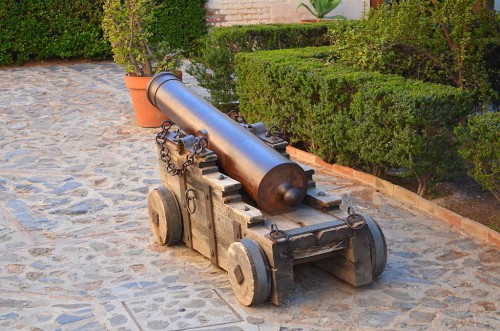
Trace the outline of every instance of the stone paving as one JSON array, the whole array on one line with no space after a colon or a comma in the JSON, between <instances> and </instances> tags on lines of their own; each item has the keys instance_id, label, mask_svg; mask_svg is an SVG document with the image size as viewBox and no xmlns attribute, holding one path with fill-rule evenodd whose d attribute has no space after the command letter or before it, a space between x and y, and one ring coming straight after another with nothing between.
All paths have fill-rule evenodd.
<instances>
[{"instance_id":1,"label":"stone paving","mask_svg":"<svg viewBox=\"0 0 500 331\"><path fill-rule=\"evenodd\" d=\"M154 135L157 130L140 128L135 125L129 98L123 82L121 69L111 63L93 63L0 69L0 330L53 330L285 330L448 329L477 330L500 329L500 255L498 250L417 212L367 187L320 173L315 177L330 193L342 196L345 206L352 205L378 220L387 238L389 254L387 269L376 282L363 288L354 288L311 265L302 265L295 268L296 289L289 304L279 307L269 304L252 308L239 306L233 294L225 272L211 265L210 261L181 245L170 248L156 246L148 226L146 200L148 191L159 184ZM194 87L195 81L186 74L186 84Z\"/></svg>"}]
</instances>

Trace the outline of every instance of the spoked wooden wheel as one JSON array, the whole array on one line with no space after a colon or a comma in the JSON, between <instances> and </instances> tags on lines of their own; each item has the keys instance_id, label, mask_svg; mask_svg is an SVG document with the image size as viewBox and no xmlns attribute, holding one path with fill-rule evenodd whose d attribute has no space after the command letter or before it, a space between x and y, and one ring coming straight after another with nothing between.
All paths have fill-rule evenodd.
<instances>
[{"instance_id":1,"label":"spoked wooden wheel","mask_svg":"<svg viewBox=\"0 0 500 331\"><path fill-rule=\"evenodd\" d=\"M182 227L181 216L179 206L174 194L168 189L162 186L150 192L148 198L148 206L149 222L156 243L160 245L172 245L176 244L180 241L182 234Z\"/></svg>"},{"instance_id":2,"label":"spoked wooden wheel","mask_svg":"<svg viewBox=\"0 0 500 331\"><path fill-rule=\"evenodd\" d=\"M266 258L260 246L253 240L245 238L233 243L229 246L227 260L227 270L232 287L235 294L240 303L246 306L256 305L265 302L270 295L271 289L271 278L270 269Z\"/></svg>"},{"instance_id":3,"label":"spoked wooden wheel","mask_svg":"<svg viewBox=\"0 0 500 331\"><path fill-rule=\"evenodd\" d=\"M387 263L387 247L385 237L379 225L371 217L364 215L364 217L372 238L372 242L370 245L371 254L372 262L372 274L373 278L379 276L383 271Z\"/></svg>"}]
</instances>

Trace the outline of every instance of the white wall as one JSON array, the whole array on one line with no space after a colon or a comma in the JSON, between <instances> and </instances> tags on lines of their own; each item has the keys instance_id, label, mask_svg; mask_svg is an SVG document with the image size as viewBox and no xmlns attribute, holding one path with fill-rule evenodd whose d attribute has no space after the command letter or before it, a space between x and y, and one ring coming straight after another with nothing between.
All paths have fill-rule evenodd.
<instances>
[{"instance_id":1,"label":"white wall","mask_svg":"<svg viewBox=\"0 0 500 331\"><path fill-rule=\"evenodd\" d=\"M304 8L296 10L298 5L303 2L309 5L308 0L208 0L207 4L208 12L208 20L212 25L219 26L223 26L239 24L280 23L298 23L302 19L310 19L314 17ZM361 18L366 0L345 0L329 15L342 15L350 19L357 19Z\"/></svg>"}]
</instances>

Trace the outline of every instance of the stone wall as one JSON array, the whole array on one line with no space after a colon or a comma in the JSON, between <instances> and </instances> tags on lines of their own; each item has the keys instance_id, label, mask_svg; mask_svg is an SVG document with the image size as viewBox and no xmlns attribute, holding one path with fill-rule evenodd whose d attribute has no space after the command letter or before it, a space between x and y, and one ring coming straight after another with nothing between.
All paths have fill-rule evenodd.
<instances>
[{"instance_id":1,"label":"stone wall","mask_svg":"<svg viewBox=\"0 0 500 331\"><path fill-rule=\"evenodd\" d=\"M297 6L302 2L309 4L308 0L207 0L208 18L208 22L213 26L224 26L240 24L280 23L289 23L300 22L301 19L310 19L314 17L304 8L297 9ZM357 19L361 18L364 8L370 2L367 0L344 0L332 13L332 15L343 15L350 19Z\"/></svg>"}]
</instances>

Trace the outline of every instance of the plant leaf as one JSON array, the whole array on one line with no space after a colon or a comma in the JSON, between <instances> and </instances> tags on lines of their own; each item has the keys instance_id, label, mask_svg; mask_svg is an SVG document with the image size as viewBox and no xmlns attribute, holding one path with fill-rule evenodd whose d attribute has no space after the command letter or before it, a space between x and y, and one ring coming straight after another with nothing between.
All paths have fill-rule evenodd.
<instances>
[{"instance_id":1,"label":"plant leaf","mask_svg":"<svg viewBox=\"0 0 500 331\"><path fill-rule=\"evenodd\" d=\"M302 3L298 5L297 9L301 7L303 7L307 9L313 16L317 17L316 13L309 8L308 6L303 3Z\"/></svg>"}]
</instances>

